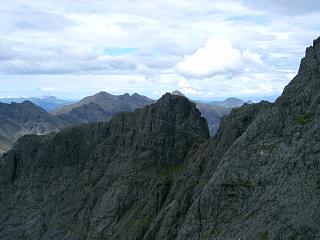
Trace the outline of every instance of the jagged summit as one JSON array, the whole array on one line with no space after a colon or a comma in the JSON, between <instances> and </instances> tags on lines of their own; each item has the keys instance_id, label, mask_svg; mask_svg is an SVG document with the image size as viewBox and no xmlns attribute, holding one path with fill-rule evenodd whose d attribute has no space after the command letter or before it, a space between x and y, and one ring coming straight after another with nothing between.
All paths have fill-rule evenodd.
<instances>
[{"instance_id":1,"label":"jagged summit","mask_svg":"<svg viewBox=\"0 0 320 240\"><path fill-rule=\"evenodd\" d=\"M308 47L304 58L302 58L298 73L292 80L285 88L282 95L277 99L276 103L286 107L286 111L293 111L298 112L302 114L313 114L319 108L320 88L320 40L319 38L313 41L313 46Z\"/></svg>"},{"instance_id":2,"label":"jagged summit","mask_svg":"<svg viewBox=\"0 0 320 240\"><path fill-rule=\"evenodd\" d=\"M299 69L299 73L306 71L318 70L318 68L317 64L319 63L320 59L320 38L317 39L313 41L313 45L307 48L305 53L305 57L301 60L300 68Z\"/></svg>"},{"instance_id":3,"label":"jagged summit","mask_svg":"<svg viewBox=\"0 0 320 240\"><path fill-rule=\"evenodd\" d=\"M175 95L186 97L183 93L177 90L174 91L170 94Z\"/></svg>"},{"instance_id":4,"label":"jagged summit","mask_svg":"<svg viewBox=\"0 0 320 240\"><path fill-rule=\"evenodd\" d=\"M128 111L132 111L138 108L140 108L155 102L153 100L141 95L135 94L131 95L127 93L122 95L113 95L103 91L94 95L86 97L76 103L64 106L52 112L53 114L71 119L75 122L86 123L91 122L102 121L106 121L119 112ZM94 109L98 110L96 111L87 107L95 105Z\"/></svg>"}]
</instances>

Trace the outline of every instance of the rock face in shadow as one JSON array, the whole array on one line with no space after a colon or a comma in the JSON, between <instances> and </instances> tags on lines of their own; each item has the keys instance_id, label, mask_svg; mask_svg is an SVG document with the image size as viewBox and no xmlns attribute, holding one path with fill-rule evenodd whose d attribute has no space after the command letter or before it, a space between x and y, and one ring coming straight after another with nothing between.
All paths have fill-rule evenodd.
<instances>
[{"instance_id":1,"label":"rock face in shadow","mask_svg":"<svg viewBox=\"0 0 320 240\"><path fill-rule=\"evenodd\" d=\"M200 111L203 117L205 117L208 123L209 131L211 136L215 135L219 127L220 122L222 118L230 113L231 109L217 104L204 103L196 101L195 100L196 106ZM186 97L184 94L177 90L176 90L171 93L175 95ZM236 106L231 106L234 107L238 107Z\"/></svg>"},{"instance_id":2,"label":"rock face in shadow","mask_svg":"<svg viewBox=\"0 0 320 240\"><path fill-rule=\"evenodd\" d=\"M285 89L281 97L273 104L263 102L234 109L222 121L214 139L209 139L207 124L193 104L183 97L167 94L157 103L134 112L116 115L110 122L85 125L66 129L59 133L42 136L28 136L21 138L12 149L2 157L0 165L0 239L141 239L148 240L177 239L181 240L192 239L232 240L245 239L253 240L288 239L320 239L320 61L320 39L307 50L297 75Z\"/></svg>"}]
</instances>

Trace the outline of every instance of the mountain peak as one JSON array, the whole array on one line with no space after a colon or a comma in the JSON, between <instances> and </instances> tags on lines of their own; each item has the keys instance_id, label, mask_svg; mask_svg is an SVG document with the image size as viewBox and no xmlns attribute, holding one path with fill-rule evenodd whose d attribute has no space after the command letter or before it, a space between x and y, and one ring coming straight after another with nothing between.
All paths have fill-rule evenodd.
<instances>
[{"instance_id":1,"label":"mountain peak","mask_svg":"<svg viewBox=\"0 0 320 240\"><path fill-rule=\"evenodd\" d=\"M313 46L306 48L306 53L304 58L302 58L298 73L292 80L285 88L282 95L277 99L276 103L286 106L286 111L305 112L306 114L310 114L314 112L318 107L318 100L320 96L320 38L313 41Z\"/></svg>"},{"instance_id":2,"label":"mountain peak","mask_svg":"<svg viewBox=\"0 0 320 240\"><path fill-rule=\"evenodd\" d=\"M32 109L43 110L43 109L35 104L29 100L26 100L21 103L19 105L23 107Z\"/></svg>"},{"instance_id":3,"label":"mountain peak","mask_svg":"<svg viewBox=\"0 0 320 240\"><path fill-rule=\"evenodd\" d=\"M119 96L127 97L131 97L131 95L129 93L125 93Z\"/></svg>"},{"instance_id":4,"label":"mountain peak","mask_svg":"<svg viewBox=\"0 0 320 240\"><path fill-rule=\"evenodd\" d=\"M93 95L93 97L96 96L111 96L111 94L107 92L103 91L101 91Z\"/></svg>"},{"instance_id":5,"label":"mountain peak","mask_svg":"<svg viewBox=\"0 0 320 240\"><path fill-rule=\"evenodd\" d=\"M186 97L183 93L177 90L174 91L170 94L175 95Z\"/></svg>"},{"instance_id":6,"label":"mountain peak","mask_svg":"<svg viewBox=\"0 0 320 240\"><path fill-rule=\"evenodd\" d=\"M320 61L320 36L319 38L314 40L312 46L306 48L305 56L301 61L301 63L299 69L299 73L308 72L317 70L319 73L318 65Z\"/></svg>"},{"instance_id":7,"label":"mountain peak","mask_svg":"<svg viewBox=\"0 0 320 240\"><path fill-rule=\"evenodd\" d=\"M318 39L313 40L313 46L315 46L319 44L320 44L320 37L316 38Z\"/></svg>"}]
</instances>

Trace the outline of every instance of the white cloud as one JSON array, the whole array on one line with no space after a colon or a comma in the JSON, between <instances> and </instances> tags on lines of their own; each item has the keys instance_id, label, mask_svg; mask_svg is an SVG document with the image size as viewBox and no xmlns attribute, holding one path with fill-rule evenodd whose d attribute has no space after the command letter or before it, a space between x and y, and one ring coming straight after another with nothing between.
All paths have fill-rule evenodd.
<instances>
[{"instance_id":1,"label":"white cloud","mask_svg":"<svg viewBox=\"0 0 320 240\"><path fill-rule=\"evenodd\" d=\"M189 82L187 80L183 79L181 79L178 83L179 88L183 93L192 95L197 94L201 94L201 91L200 91L194 86Z\"/></svg>"},{"instance_id":2,"label":"white cloud","mask_svg":"<svg viewBox=\"0 0 320 240\"><path fill-rule=\"evenodd\" d=\"M245 62L253 64L258 66L262 66L264 64L261 58L262 58L262 55L255 53L248 49L246 49L242 54L243 59Z\"/></svg>"},{"instance_id":3,"label":"white cloud","mask_svg":"<svg viewBox=\"0 0 320 240\"><path fill-rule=\"evenodd\" d=\"M58 85L62 92L87 92L88 86L94 83L94 90L104 89L106 85L121 91L128 91L133 88L137 91L146 95L171 89L184 88L195 96L216 96L220 92L226 96L247 93L279 94L297 69L304 50L320 32L318 21L320 15L319 0L309 0L313 3L305 4L298 0L261 1L245 0L168 0L156 1L136 0L110 1L92 0L89 5L87 0L69 1L61 0L49 1L27 0L12 0L1 5L0 18L0 33L2 37L0 44L0 94L12 95L18 92L22 95L37 88ZM106 49L136 49L135 53L119 56L106 56ZM97 75L108 75L103 80L101 85L96 81ZM4 80L9 79L6 75L14 75L16 84ZM280 72L276 69L292 69L293 73ZM224 36L220 39L211 39L212 36ZM81 76L81 84L77 81ZM74 79L68 83L66 79ZM47 83L42 86L41 81Z\"/></svg>"},{"instance_id":4,"label":"white cloud","mask_svg":"<svg viewBox=\"0 0 320 240\"><path fill-rule=\"evenodd\" d=\"M219 37L210 39L203 48L199 48L194 54L186 56L183 60L176 65L176 71L186 77L201 78L210 77L223 74L228 74L241 71L250 68L250 67L263 66L262 56L248 49L242 51L234 47L228 40L224 38Z\"/></svg>"},{"instance_id":5,"label":"white cloud","mask_svg":"<svg viewBox=\"0 0 320 240\"><path fill-rule=\"evenodd\" d=\"M185 56L184 60L178 63L176 66L177 71L183 75L193 77L199 78L203 77L207 77L231 71L237 70L241 64L241 55L240 51L232 46L226 39L222 38L214 38L209 40L203 48L200 48L192 55Z\"/></svg>"}]
</instances>

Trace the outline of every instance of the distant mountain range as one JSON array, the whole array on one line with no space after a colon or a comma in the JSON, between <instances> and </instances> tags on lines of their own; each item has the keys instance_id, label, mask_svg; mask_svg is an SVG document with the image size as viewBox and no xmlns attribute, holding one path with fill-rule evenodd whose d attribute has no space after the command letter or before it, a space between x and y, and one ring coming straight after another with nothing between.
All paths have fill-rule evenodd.
<instances>
[{"instance_id":1,"label":"distant mountain range","mask_svg":"<svg viewBox=\"0 0 320 240\"><path fill-rule=\"evenodd\" d=\"M87 97L78 102L78 103L66 105L65 104L70 102L59 100L53 97L43 99L31 98L20 103L15 103L22 101L24 98L12 99L6 99L3 101L11 102L10 104L6 103L0 103L0 154L8 150L19 137L29 134L35 134L40 135L58 131L64 128L82 123L97 122L107 121L117 113L122 112L129 112L155 102L155 101L144 96L137 94L131 95L127 94L116 96L105 92L101 92L95 95ZM51 101L51 108L55 102L55 104L62 107L50 113L39 107L48 102Z\"/></svg>"},{"instance_id":2,"label":"distant mountain range","mask_svg":"<svg viewBox=\"0 0 320 240\"><path fill-rule=\"evenodd\" d=\"M70 104L74 102L70 101L59 99L53 96L46 96L48 97L38 98L34 97L26 98L20 97L22 98L0 98L0 102L5 103L10 103L14 102L17 103L21 103L25 101L29 101L39 106L47 111L51 111L55 109L59 108L67 104Z\"/></svg>"},{"instance_id":3,"label":"distant mountain range","mask_svg":"<svg viewBox=\"0 0 320 240\"><path fill-rule=\"evenodd\" d=\"M254 103L253 102L249 100L250 101L245 101L241 99L232 97L228 98L223 101L216 101L208 102L208 104L213 105L220 106L224 107L229 108L239 107L246 103L250 104Z\"/></svg>"},{"instance_id":4,"label":"distant mountain range","mask_svg":"<svg viewBox=\"0 0 320 240\"><path fill-rule=\"evenodd\" d=\"M83 123L102 122L108 121L116 114L120 112L131 112L138 108L142 108L157 101L135 93L131 95L127 93L122 95L113 95L106 92L100 92L84 98L78 102L74 103L53 97L37 98L10 98L0 99L0 106L0 153L6 151L11 148L12 144L20 137L27 134L35 134L40 135L59 131L63 128ZM198 101L194 101L202 114L207 120L211 137L215 134L219 126L221 118L229 114L232 107L237 107L245 103L241 99L230 98L220 102L203 103ZM181 92L175 91L171 93L174 95L184 96Z\"/></svg>"},{"instance_id":5,"label":"distant mountain range","mask_svg":"<svg viewBox=\"0 0 320 240\"><path fill-rule=\"evenodd\" d=\"M107 121L117 113L122 112L130 112L138 108L141 108L147 105L154 103L155 101L147 97L135 93L131 95L127 93L119 96L113 95L106 92L100 92L94 95L86 97L78 102L70 105L66 105L51 112L53 115L71 119L76 122L83 123L103 121Z\"/></svg>"},{"instance_id":6,"label":"distant mountain range","mask_svg":"<svg viewBox=\"0 0 320 240\"><path fill-rule=\"evenodd\" d=\"M250 104L253 102L249 101L245 101L237 98L227 98L226 100L222 101L203 102L195 100L190 100L197 104L196 105L196 106L200 111L203 117L207 119L209 130L211 136L214 136L217 131L218 130L221 118L229 114L232 109L232 108L239 107L246 103ZM175 95L186 97L184 94L177 90L176 90L171 93Z\"/></svg>"},{"instance_id":7,"label":"distant mountain range","mask_svg":"<svg viewBox=\"0 0 320 240\"><path fill-rule=\"evenodd\" d=\"M29 101L25 101L22 103L14 103L8 104L4 103L0 103L0 153L5 151L11 148L12 144L20 137L27 134L35 134L40 135L58 131L67 125L62 119L55 117L51 115L43 109L33 103Z\"/></svg>"}]
</instances>

